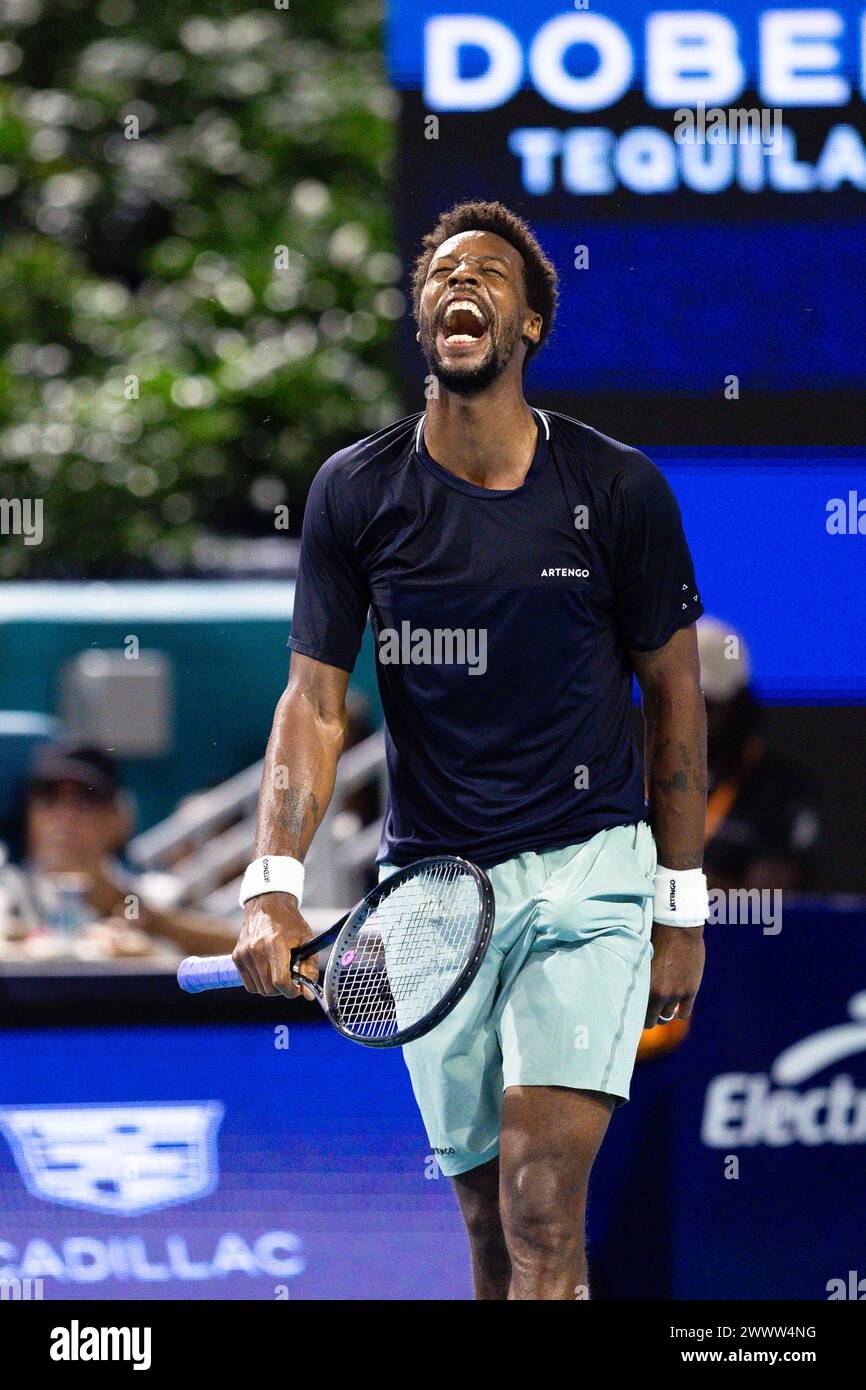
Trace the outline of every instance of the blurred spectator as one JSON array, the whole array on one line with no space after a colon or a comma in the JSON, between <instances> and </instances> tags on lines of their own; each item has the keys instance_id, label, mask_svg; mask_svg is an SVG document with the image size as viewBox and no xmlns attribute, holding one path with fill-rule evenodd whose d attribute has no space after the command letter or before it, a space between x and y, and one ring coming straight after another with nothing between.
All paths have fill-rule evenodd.
<instances>
[{"instance_id":1,"label":"blurred spectator","mask_svg":"<svg viewBox=\"0 0 866 1390\"><path fill-rule=\"evenodd\" d=\"M103 957L152 954L155 950L176 947L179 951L212 954L231 950L237 936L225 922L171 904L171 878L163 875L133 876L117 859L132 830L131 802L123 791L114 759L101 749L78 743L60 742L41 747L34 761L27 787L25 813L25 858L20 868L7 863L0 868L0 938L6 954L18 954L30 959L50 956Z\"/></svg>"},{"instance_id":2,"label":"blurred spectator","mask_svg":"<svg viewBox=\"0 0 866 1390\"><path fill-rule=\"evenodd\" d=\"M814 879L814 854L821 827L810 786L792 766L768 750L760 734L762 709L752 690L749 653L743 637L714 618L704 617L697 624L702 683L707 705L709 789L706 826L705 869L710 887L725 889L734 887L810 889Z\"/></svg>"}]
</instances>

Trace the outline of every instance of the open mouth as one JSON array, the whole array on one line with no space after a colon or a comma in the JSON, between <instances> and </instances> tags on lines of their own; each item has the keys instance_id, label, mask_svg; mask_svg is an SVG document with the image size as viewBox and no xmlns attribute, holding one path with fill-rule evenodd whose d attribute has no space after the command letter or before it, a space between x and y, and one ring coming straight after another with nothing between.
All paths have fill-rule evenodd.
<instances>
[{"instance_id":1,"label":"open mouth","mask_svg":"<svg viewBox=\"0 0 866 1390\"><path fill-rule=\"evenodd\" d=\"M480 309L472 300L452 300L447 307L441 321L438 336L448 350L472 348L488 334L488 326L486 318Z\"/></svg>"}]
</instances>

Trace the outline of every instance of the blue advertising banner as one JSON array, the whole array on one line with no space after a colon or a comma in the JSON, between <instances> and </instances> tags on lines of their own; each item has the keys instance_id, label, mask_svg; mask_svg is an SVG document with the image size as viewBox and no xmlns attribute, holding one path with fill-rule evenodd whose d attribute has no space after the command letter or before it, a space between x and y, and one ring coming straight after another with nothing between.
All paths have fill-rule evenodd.
<instances>
[{"instance_id":1,"label":"blue advertising banner","mask_svg":"<svg viewBox=\"0 0 866 1390\"><path fill-rule=\"evenodd\" d=\"M861 704L866 702L866 606L863 602L863 545L866 535L866 459L862 450L674 449L657 447L648 451L667 476L679 500L705 610L743 634L752 653L755 689L764 702L782 704Z\"/></svg>"},{"instance_id":2,"label":"blue advertising banner","mask_svg":"<svg viewBox=\"0 0 866 1390\"><path fill-rule=\"evenodd\" d=\"M0 1111L0 1282L51 1299L456 1299L470 1294L466 1247L451 1188L429 1153L401 1056L355 1048L324 1025L251 1025L30 1031L4 1033ZM841 1299L866 1296L866 1212L862 1198L866 1144L866 905L836 910L729 896L722 925L708 927L708 968L690 1032L680 1049L637 1068L631 1102L615 1114L594 1173L590 1196L591 1271L595 1296L610 1298Z\"/></svg>"},{"instance_id":3,"label":"blue advertising banner","mask_svg":"<svg viewBox=\"0 0 866 1390\"><path fill-rule=\"evenodd\" d=\"M41 1280L44 1298L147 1299L461 1298L470 1290L459 1220L449 1185L428 1152L401 1055L370 1053L339 1038L327 1024L286 1027L252 1023L248 1026L72 1030L4 1034L0 1102L0 1176L0 1280Z\"/></svg>"},{"instance_id":4,"label":"blue advertising banner","mask_svg":"<svg viewBox=\"0 0 866 1390\"><path fill-rule=\"evenodd\" d=\"M714 64L727 73L730 84L739 76L741 88L758 87L774 100L784 79L790 85L783 98L791 105L796 87L815 104L842 104L861 83L864 40L862 6L852 0L819 7L810 0L793 0L781 7L762 0L731 0L708 9L688 0L669 0L659 5L643 0L597 0L569 5L562 0L537 0L530 7L518 0L392 0L388 6L388 60L392 80L399 86L422 87L436 65L443 67L452 54L466 61L465 77L495 63L512 56L513 82L528 83L555 58L568 71L589 73L618 60L632 85L648 78L654 92L678 75L677 60L690 48L690 63L680 65L696 82L702 70L708 84ZM593 100L602 105L601 89Z\"/></svg>"},{"instance_id":5,"label":"blue advertising banner","mask_svg":"<svg viewBox=\"0 0 866 1390\"><path fill-rule=\"evenodd\" d=\"M850 289L862 283L863 200L866 193L866 26L859 6L768 5L748 0L712 8L634 0L571 5L555 0L526 5L504 0L391 0L388 50L391 79L401 92L401 167L397 186L403 248L409 261L441 211L461 199L500 199L529 219L559 271L563 292L555 335L532 367L531 383L544 392L721 394L729 374L737 375L743 395L861 391L866 377L866 298Z\"/></svg>"},{"instance_id":6,"label":"blue advertising banner","mask_svg":"<svg viewBox=\"0 0 866 1390\"><path fill-rule=\"evenodd\" d=\"M593 1180L592 1203L597 1292L616 1297L655 1297L661 1285L673 1299L866 1299L866 1211L863 1200L866 1144L866 913L862 904L847 911L785 906L775 926L758 926L759 909L707 929L707 969L690 1033L679 1052L639 1069L636 1101L615 1118Z\"/></svg>"}]
</instances>

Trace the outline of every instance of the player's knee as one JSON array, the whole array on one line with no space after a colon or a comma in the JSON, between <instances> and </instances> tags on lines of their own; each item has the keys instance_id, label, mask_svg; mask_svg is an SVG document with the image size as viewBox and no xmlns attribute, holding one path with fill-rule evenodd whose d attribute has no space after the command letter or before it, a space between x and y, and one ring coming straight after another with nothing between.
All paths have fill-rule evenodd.
<instances>
[{"instance_id":1,"label":"player's knee","mask_svg":"<svg viewBox=\"0 0 866 1390\"><path fill-rule=\"evenodd\" d=\"M496 1250L502 1241L502 1229L498 1201L492 1201L477 1193L464 1196L461 1204L463 1217L470 1241L478 1253Z\"/></svg>"},{"instance_id":2,"label":"player's knee","mask_svg":"<svg viewBox=\"0 0 866 1390\"><path fill-rule=\"evenodd\" d=\"M582 1189L576 1189L573 1175L542 1158L527 1160L517 1165L503 1195L502 1221L511 1258L517 1262L526 1257L555 1257L576 1251L582 1243L585 1193Z\"/></svg>"}]
</instances>

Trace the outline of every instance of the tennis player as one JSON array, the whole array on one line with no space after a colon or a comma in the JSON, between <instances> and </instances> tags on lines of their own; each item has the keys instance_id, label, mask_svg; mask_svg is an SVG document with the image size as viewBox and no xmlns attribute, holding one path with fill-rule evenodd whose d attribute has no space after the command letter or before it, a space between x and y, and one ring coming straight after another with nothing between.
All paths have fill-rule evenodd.
<instances>
[{"instance_id":1,"label":"tennis player","mask_svg":"<svg viewBox=\"0 0 866 1390\"><path fill-rule=\"evenodd\" d=\"M294 996L289 951L311 934L300 910L304 855L328 805L346 727L345 692L370 610L386 724L389 797L379 856L381 875L429 855L456 852L486 867L495 891L496 923L491 948L468 994L439 1026L404 1051L432 1150L454 1183L470 1238L475 1291L478 1299L571 1299L588 1296L583 1232L587 1182L613 1109L626 1100L642 1028L690 1015L703 970L707 894L701 867L705 808L705 719L694 625L702 609L676 500L662 475L644 455L565 415L531 408L523 397L523 369L551 332L557 299L557 274L527 224L499 203L454 206L425 239L413 279L417 336L429 370L426 408L329 458L312 483L306 510L292 630L290 682L277 707L263 778L255 860L245 875L245 919L234 959L250 992ZM648 800L629 721L633 672L644 695ZM579 357L580 342L559 347Z\"/></svg>"}]
</instances>

